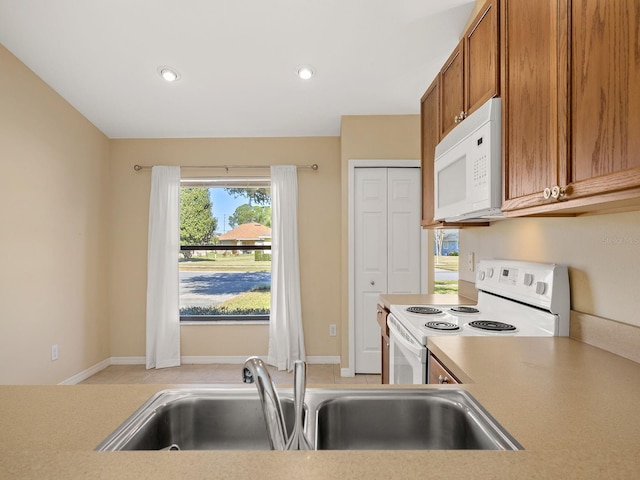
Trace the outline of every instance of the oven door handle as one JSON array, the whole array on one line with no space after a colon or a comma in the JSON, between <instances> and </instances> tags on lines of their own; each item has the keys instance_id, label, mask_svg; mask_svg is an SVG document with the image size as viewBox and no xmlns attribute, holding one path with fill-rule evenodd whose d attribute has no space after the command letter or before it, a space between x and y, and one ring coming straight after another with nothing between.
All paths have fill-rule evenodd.
<instances>
[{"instance_id":1,"label":"oven door handle","mask_svg":"<svg viewBox=\"0 0 640 480\"><path fill-rule=\"evenodd\" d=\"M388 317L387 323L390 333L390 339L399 343L402 347L408 351L422 362L426 362L427 353L427 349L413 338L400 324L399 320L391 313Z\"/></svg>"}]
</instances>

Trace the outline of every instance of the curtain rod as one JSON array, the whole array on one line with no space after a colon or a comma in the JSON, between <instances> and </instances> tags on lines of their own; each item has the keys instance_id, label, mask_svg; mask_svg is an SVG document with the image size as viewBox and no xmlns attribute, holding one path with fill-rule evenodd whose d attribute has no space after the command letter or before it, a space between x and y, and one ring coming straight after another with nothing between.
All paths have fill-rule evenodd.
<instances>
[{"instance_id":1,"label":"curtain rod","mask_svg":"<svg viewBox=\"0 0 640 480\"><path fill-rule=\"evenodd\" d=\"M222 168L227 171L230 169L259 169L270 168L270 165L210 165L206 166L181 166L181 168L194 169L199 169ZM314 164L308 165L295 165L299 169L307 169L318 170L318 164ZM137 164L133 167L135 171L147 170L152 168L152 166L144 166Z\"/></svg>"}]
</instances>

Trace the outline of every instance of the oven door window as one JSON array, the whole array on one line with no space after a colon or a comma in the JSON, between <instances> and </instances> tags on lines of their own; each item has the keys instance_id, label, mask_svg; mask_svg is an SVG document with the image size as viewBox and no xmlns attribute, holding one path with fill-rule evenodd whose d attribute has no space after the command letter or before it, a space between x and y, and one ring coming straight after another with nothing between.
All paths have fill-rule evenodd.
<instances>
[{"instance_id":1,"label":"oven door window","mask_svg":"<svg viewBox=\"0 0 640 480\"><path fill-rule=\"evenodd\" d=\"M390 384L426 384L426 364L422 362L420 357L415 355L414 353L403 347L401 342L396 335L390 334Z\"/></svg>"}]
</instances>

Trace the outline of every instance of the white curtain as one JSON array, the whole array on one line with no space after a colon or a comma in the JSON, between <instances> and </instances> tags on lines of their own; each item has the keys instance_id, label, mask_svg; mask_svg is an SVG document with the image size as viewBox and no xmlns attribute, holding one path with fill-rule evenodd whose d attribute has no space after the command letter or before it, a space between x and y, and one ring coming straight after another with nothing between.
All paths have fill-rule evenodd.
<instances>
[{"instance_id":1,"label":"white curtain","mask_svg":"<svg viewBox=\"0 0 640 480\"><path fill-rule=\"evenodd\" d=\"M297 179L297 168L293 166L271 166L272 234L272 264L271 303L269 333L268 363L275 366L280 370L291 370L295 360L306 360L301 310L297 213L298 194Z\"/></svg>"},{"instance_id":2,"label":"white curtain","mask_svg":"<svg viewBox=\"0 0 640 480\"><path fill-rule=\"evenodd\" d=\"M168 367L180 365L179 287L178 258L179 242L180 166L154 166L152 170L152 180L150 202L148 241L147 292L146 327L146 369Z\"/></svg>"}]
</instances>

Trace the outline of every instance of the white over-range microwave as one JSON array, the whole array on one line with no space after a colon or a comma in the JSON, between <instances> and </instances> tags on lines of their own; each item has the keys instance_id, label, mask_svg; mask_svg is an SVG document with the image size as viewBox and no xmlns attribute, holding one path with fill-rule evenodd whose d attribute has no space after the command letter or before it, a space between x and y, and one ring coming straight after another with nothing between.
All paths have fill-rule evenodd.
<instances>
[{"instance_id":1,"label":"white over-range microwave","mask_svg":"<svg viewBox=\"0 0 640 480\"><path fill-rule=\"evenodd\" d=\"M492 98L453 129L436 147L434 175L435 220L466 221L502 215L500 209L502 196L501 177L501 98Z\"/></svg>"}]
</instances>

